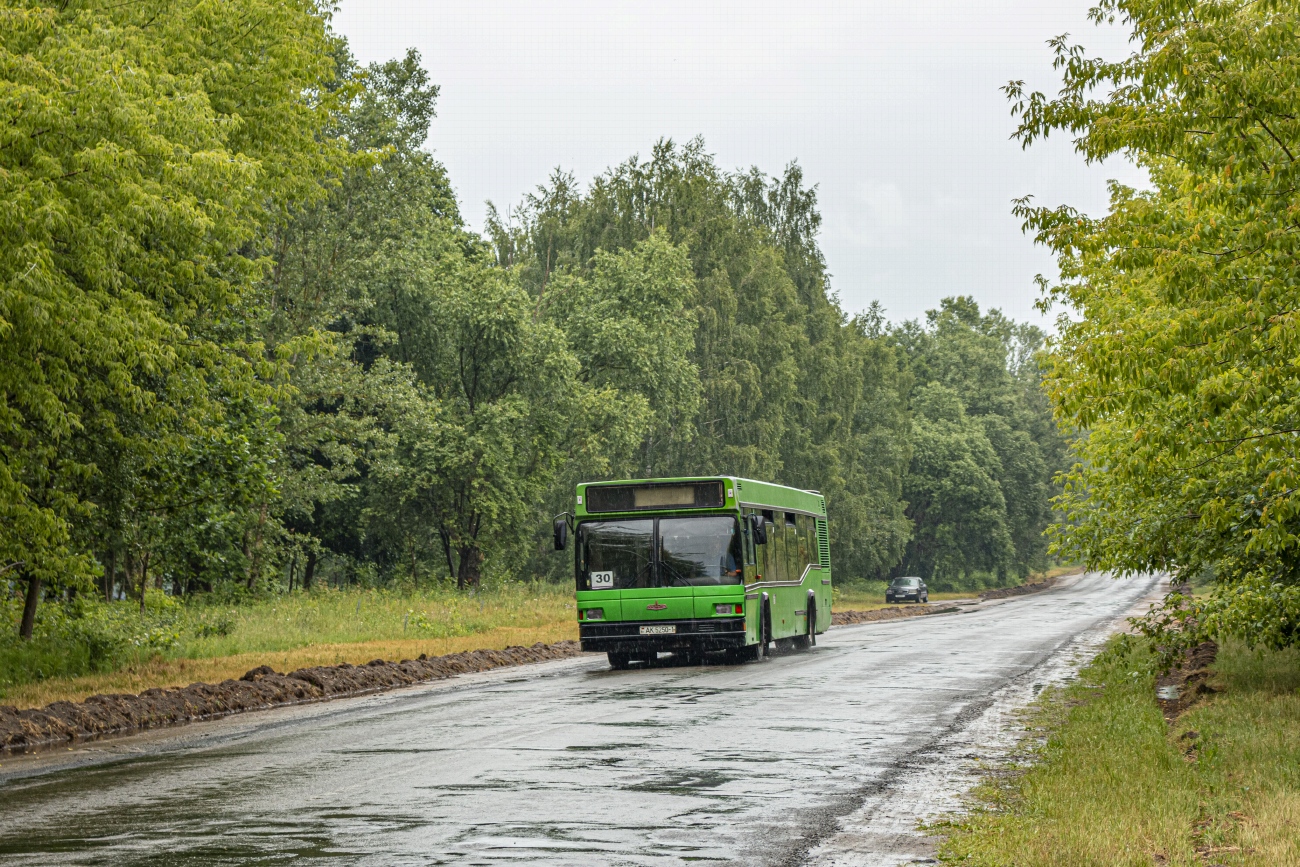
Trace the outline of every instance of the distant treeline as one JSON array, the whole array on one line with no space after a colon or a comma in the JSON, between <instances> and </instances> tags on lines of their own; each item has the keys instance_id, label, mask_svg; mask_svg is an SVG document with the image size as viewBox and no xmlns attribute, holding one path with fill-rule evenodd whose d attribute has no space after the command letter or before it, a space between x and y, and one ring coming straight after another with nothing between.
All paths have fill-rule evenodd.
<instances>
[{"instance_id":1,"label":"distant treeline","mask_svg":"<svg viewBox=\"0 0 1300 867\"><path fill-rule=\"evenodd\" d=\"M514 209L492 213L484 236L466 229L445 170L424 147L438 95L415 55L362 68L313 3L237 0L228 3L23 5L0 12L0 101L8 119L0 132L0 580L28 599L22 629L29 634L39 598L72 593L138 598L147 585L181 594L307 588L318 582L381 584L564 575L568 563L547 553L545 531L579 479L730 473L824 491L838 575L873 579L904 572L955 583L976 573L1004 580L1044 564L1052 474L1064 467L1064 449L1039 386L1041 333L955 294L923 321L890 327L878 306L850 318L828 287L815 194L792 164L780 176L720 170L701 142L656 144L648 160L630 159L585 185L560 172Z\"/></svg>"}]
</instances>

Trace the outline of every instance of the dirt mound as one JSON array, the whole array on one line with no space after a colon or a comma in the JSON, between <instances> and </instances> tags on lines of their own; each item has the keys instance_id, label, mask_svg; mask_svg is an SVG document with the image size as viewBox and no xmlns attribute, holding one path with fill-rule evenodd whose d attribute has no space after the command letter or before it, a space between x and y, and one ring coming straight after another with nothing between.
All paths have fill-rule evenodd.
<instances>
[{"instance_id":1,"label":"dirt mound","mask_svg":"<svg viewBox=\"0 0 1300 867\"><path fill-rule=\"evenodd\" d=\"M1202 697L1217 691L1206 682L1211 674L1210 668L1217 656L1218 645L1212 641L1206 641L1187 651L1179 665L1157 679L1156 684L1157 701L1167 722L1171 724Z\"/></svg>"},{"instance_id":2,"label":"dirt mound","mask_svg":"<svg viewBox=\"0 0 1300 867\"><path fill-rule=\"evenodd\" d=\"M904 606L870 610L865 611L855 610L832 612L832 625L849 625L870 622L896 619L908 617L957 612L958 608L952 606L940 608L933 607L928 605L908 605Z\"/></svg>"},{"instance_id":3,"label":"dirt mound","mask_svg":"<svg viewBox=\"0 0 1300 867\"><path fill-rule=\"evenodd\" d=\"M112 694L92 696L80 703L58 701L40 709L19 710L12 706L0 706L0 752L18 751L218 717L256 710L382 691L474 672L574 656L581 652L576 640L548 644L537 643L530 647L511 646L501 650L477 650L397 662L376 659L362 666L343 665L311 667L280 675L268 666L255 667L237 680L227 680L218 684L196 683L186 687L146 690L138 695Z\"/></svg>"},{"instance_id":4,"label":"dirt mound","mask_svg":"<svg viewBox=\"0 0 1300 867\"><path fill-rule=\"evenodd\" d=\"M1049 589L1057 582L1058 578L1050 578L1041 582L1031 583L1004 588L999 588L982 592L979 598L985 600L1007 598L1039 592Z\"/></svg>"}]
</instances>

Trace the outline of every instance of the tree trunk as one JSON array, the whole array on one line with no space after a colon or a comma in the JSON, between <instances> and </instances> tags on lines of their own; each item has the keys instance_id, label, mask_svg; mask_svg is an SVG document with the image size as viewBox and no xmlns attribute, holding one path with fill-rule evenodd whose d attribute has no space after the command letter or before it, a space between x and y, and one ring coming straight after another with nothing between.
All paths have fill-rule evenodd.
<instances>
[{"instance_id":1,"label":"tree trunk","mask_svg":"<svg viewBox=\"0 0 1300 867\"><path fill-rule=\"evenodd\" d=\"M267 509L267 505L263 503L260 510L258 522L252 546L252 556L249 567L247 586L250 591L254 589L255 583L260 574L264 527Z\"/></svg>"},{"instance_id":2,"label":"tree trunk","mask_svg":"<svg viewBox=\"0 0 1300 867\"><path fill-rule=\"evenodd\" d=\"M459 589L477 588L480 582L483 553L475 546L471 545L459 548L459 564L457 585Z\"/></svg>"},{"instance_id":3,"label":"tree trunk","mask_svg":"<svg viewBox=\"0 0 1300 867\"><path fill-rule=\"evenodd\" d=\"M311 590L314 578L314 574L317 561L317 553L314 549L308 552L307 559L302 580L302 589L306 592Z\"/></svg>"},{"instance_id":4,"label":"tree trunk","mask_svg":"<svg viewBox=\"0 0 1300 867\"><path fill-rule=\"evenodd\" d=\"M140 587L140 612L143 617L146 611L146 598L148 569L150 557L150 552L146 552L141 562Z\"/></svg>"},{"instance_id":5,"label":"tree trunk","mask_svg":"<svg viewBox=\"0 0 1300 867\"><path fill-rule=\"evenodd\" d=\"M104 579L104 597L106 602L111 602L116 581L117 551L115 546L109 548Z\"/></svg>"},{"instance_id":6,"label":"tree trunk","mask_svg":"<svg viewBox=\"0 0 1300 867\"><path fill-rule=\"evenodd\" d=\"M444 550L444 554L448 568L448 577L458 574L454 561L453 550L449 534L444 530L440 530L439 534Z\"/></svg>"},{"instance_id":7,"label":"tree trunk","mask_svg":"<svg viewBox=\"0 0 1300 867\"><path fill-rule=\"evenodd\" d=\"M19 629L19 636L21 640L30 641L33 636L35 618L41 590L41 581L34 571L27 571L27 585L23 615Z\"/></svg>"},{"instance_id":8,"label":"tree trunk","mask_svg":"<svg viewBox=\"0 0 1300 867\"><path fill-rule=\"evenodd\" d=\"M290 595L293 592L298 558L298 553L295 551L292 557L288 577L288 591Z\"/></svg>"},{"instance_id":9,"label":"tree trunk","mask_svg":"<svg viewBox=\"0 0 1300 867\"><path fill-rule=\"evenodd\" d=\"M125 553L124 561L124 571L122 577L122 589L124 601L129 600L129 596L134 588L135 568L134 556L129 548Z\"/></svg>"}]
</instances>

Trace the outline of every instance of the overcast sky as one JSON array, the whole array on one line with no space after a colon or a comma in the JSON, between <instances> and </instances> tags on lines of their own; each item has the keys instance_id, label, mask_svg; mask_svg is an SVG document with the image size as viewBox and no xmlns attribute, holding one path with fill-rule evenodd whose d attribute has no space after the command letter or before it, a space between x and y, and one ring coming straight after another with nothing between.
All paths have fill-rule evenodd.
<instances>
[{"instance_id":1,"label":"overcast sky","mask_svg":"<svg viewBox=\"0 0 1300 867\"><path fill-rule=\"evenodd\" d=\"M634 154L646 155L660 136L684 141L701 134L723 168L757 167L774 174L796 159L818 189L823 222L821 242L835 289L849 313L880 300L893 321L921 316L947 294L967 294L1016 318L1046 323L1033 308L1035 273L1054 273L1051 258L1022 234L1010 199L1032 193L1042 203L1068 203L1092 213L1104 212L1108 177L1139 184L1139 172L1122 162L1086 167L1065 139L1023 150L1008 138L1014 125L1000 87L1013 77L1054 93L1058 83L1046 39L1068 31L1094 54L1116 56L1129 51L1122 31L1095 29L1085 17L1092 0L913 0L909 2L655 2L503 0L345 0L334 22L361 62L385 60L415 46L442 92L428 144L446 166L470 225L480 229L488 199L502 207L515 204L559 166L585 181Z\"/></svg>"}]
</instances>

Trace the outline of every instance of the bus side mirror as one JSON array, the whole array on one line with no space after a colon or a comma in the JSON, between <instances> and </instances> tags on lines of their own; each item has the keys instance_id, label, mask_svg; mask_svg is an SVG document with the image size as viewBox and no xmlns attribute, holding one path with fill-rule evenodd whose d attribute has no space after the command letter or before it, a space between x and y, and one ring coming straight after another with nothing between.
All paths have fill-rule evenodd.
<instances>
[{"instance_id":1,"label":"bus side mirror","mask_svg":"<svg viewBox=\"0 0 1300 867\"><path fill-rule=\"evenodd\" d=\"M557 552L563 550L567 547L568 531L567 517L560 517L554 520L553 528L554 548Z\"/></svg>"},{"instance_id":2,"label":"bus side mirror","mask_svg":"<svg viewBox=\"0 0 1300 867\"><path fill-rule=\"evenodd\" d=\"M752 538L755 545L764 545L767 541L766 519L761 515L751 514L749 517Z\"/></svg>"}]
</instances>

